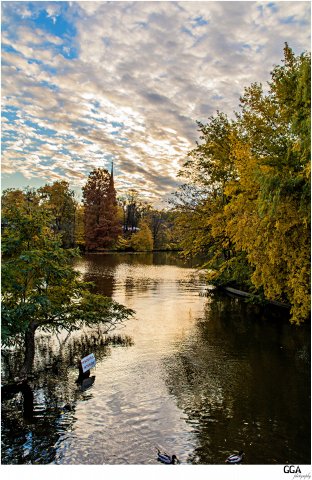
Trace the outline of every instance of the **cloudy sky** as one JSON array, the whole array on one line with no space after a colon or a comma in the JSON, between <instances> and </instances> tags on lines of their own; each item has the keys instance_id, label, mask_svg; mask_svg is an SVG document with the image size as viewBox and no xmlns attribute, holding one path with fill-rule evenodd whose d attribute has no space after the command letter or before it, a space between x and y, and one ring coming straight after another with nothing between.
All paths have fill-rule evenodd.
<instances>
[{"instance_id":1,"label":"cloudy sky","mask_svg":"<svg viewBox=\"0 0 312 480\"><path fill-rule=\"evenodd\" d=\"M64 178L78 194L90 171L96 167L108 168L114 160L116 186L119 194L129 188L137 188L145 198L157 204L178 187L177 173L188 151L193 148L198 137L196 120L205 121L218 110L231 114L239 105L239 97L246 86L255 81L266 83L273 65L281 63L285 40L297 54L310 49L310 2L225 2L221 1L187 2L172 1L166 2L103 2L18 2L2 1L2 188L36 186Z\"/></svg>"}]
</instances>

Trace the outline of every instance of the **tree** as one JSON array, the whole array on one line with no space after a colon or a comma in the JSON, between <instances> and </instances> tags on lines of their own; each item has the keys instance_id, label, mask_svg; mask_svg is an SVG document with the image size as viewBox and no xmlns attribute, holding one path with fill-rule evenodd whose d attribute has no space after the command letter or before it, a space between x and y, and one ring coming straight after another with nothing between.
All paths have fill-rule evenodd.
<instances>
[{"instance_id":1,"label":"tree","mask_svg":"<svg viewBox=\"0 0 312 480\"><path fill-rule=\"evenodd\" d=\"M180 230L181 244L186 255L202 254L206 257L204 262L215 282L224 284L234 281L258 293L263 293L267 299L283 301L291 304L292 321L298 323L304 321L310 314L310 146L310 54L305 53L297 57L285 43L283 65L274 67L268 92L264 93L262 85L255 83L246 89L241 99L241 110L236 115L236 119L230 122L225 115L219 113L205 125L199 123L202 142L191 152L182 172L193 183L182 188L176 198L175 206L178 217L177 225Z\"/></svg>"},{"instance_id":2,"label":"tree","mask_svg":"<svg viewBox=\"0 0 312 480\"><path fill-rule=\"evenodd\" d=\"M24 344L25 358L20 374L23 378L31 371L35 350L35 333L38 327L53 333L63 328L69 331L79 329L84 325L89 326L100 323L104 324L108 330L132 315L133 311L103 296L90 293L89 289L90 285L80 280L79 275L73 268L73 261L78 255L77 250L61 248L61 240L51 227L51 212L40 203L38 194L34 191L14 194L10 191L4 193L3 197L5 225L3 229L2 246L4 260L2 264L2 328L1 332L3 345ZM8 197L16 199L13 205L8 206Z\"/></svg>"},{"instance_id":3,"label":"tree","mask_svg":"<svg viewBox=\"0 0 312 480\"><path fill-rule=\"evenodd\" d=\"M84 206L78 204L76 208L75 219L75 244L76 246L84 248L85 244L85 235L84 214Z\"/></svg>"},{"instance_id":4,"label":"tree","mask_svg":"<svg viewBox=\"0 0 312 480\"><path fill-rule=\"evenodd\" d=\"M122 196L118 198L119 204L123 211L123 234L131 234L137 230L139 222L145 216L149 213L152 208L150 204L142 200L139 195L138 191L134 189L131 189Z\"/></svg>"},{"instance_id":5,"label":"tree","mask_svg":"<svg viewBox=\"0 0 312 480\"><path fill-rule=\"evenodd\" d=\"M231 179L236 178L237 172L232 156L232 147L235 129L235 122L228 119L225 114L218 112L216 116L211 116L207 124L198 122L201 142L190 152L182 170L180 176L191 179L192 184L185 184L175 196L174 204L177 216L176 229L185 258L198 256L204 258L203 266L208 270L208 280L218 284L231 282L250 286L249 277L249 269L244 255L236 251L232 240L226 229L225 207L230 201L226 188Z\"/></svg>"},{"instance_id":6,"label":"tree","mask_svg":"<svg viewBox=\"0 0 312 480\"><path fill-rule=\"evenodd\" d=\"M95 250L101 248L109 248L116 242L118 237L121 232L121 229L118 217L118 212L115 187L114 189L113 170L110 175L107 170L98 168L92 171L89 176L87 183L83 188L83 200L85 208L85 244L87 250Z\"/></svg>"},{"instance_id":7,"label":"tree","mask_svg":"<svg viewBox=\"0 0 312 480\"><path fill-rule=\"evenodd\" d=\"M53 221L51 213L41 205L39 196L34 189L27 189L24 191L17 189L6 189L2 195L2 230L3 238L2 249L4 256L11 256L16 255L28 248L34 247L41 248L44 244L45 233L50 229Z\"/></svg>"},{"instance_id":8,"label":"tree","mask_svg":"<svg viewBox=\"0 0 312 480\"><path fill-rule=\"evenodd\" d=\"M292 321L298 323L304 321L310 314L310 155L310 55L306 54L296 57L286 43L284 50L284 65L274 67L269 92L265 95L260 85L255 84L248 88L241 100L242 111L238 118L239 135L233 154L239 177L229 185L228 192L231 196L231 201L227 209L227 232L233 239L237 248L246 252L248 260L254 269L251 279L256 288L263 288L266 298L285 301L291 304Z\"/></svg>"},{"instance_id":9,"label":"tree","mask_svg":"<svg viewBox=\"0 0 312 480\"><path fill-rule=\"evenodd\" d=\"M168 211L164 210L160 210L153 208L148 212L147 219L152 233L153 239L153 243L154 249L170 249L173 241L173 237L172 233L173 227L173 220L172 216Z\"/></svg>"},{"instance_id":10,"label":"tree","mask_svg":"<svg viewBox=\"0 0 312 480\"><path fill-rule=\"evenodd\" d=\"M131 244L132 248L136 251L149 251L153 250L153 238L152 233L149 227L147 222L143 220L143 221L140 222L139 227L139 231L138 231L132 235L131 240Z\"/></svg>"},{"instance_id":11,"label":"tree","mask_svg":"<svg viewBox=\"0 0 312 480\"><path fill-rule=\"evenodd\" d=\"M61 234L62 246L66 248L72 247L74 246L75 228L75 219L76 203L74 199L74 192L70 190L68 182L64 181L57 181L50 185L46 185L38 189L38 193L41 201L46 208L50 210L53 218L53 223L52 227L56 233Z\"/></svg>"}]
</instances>

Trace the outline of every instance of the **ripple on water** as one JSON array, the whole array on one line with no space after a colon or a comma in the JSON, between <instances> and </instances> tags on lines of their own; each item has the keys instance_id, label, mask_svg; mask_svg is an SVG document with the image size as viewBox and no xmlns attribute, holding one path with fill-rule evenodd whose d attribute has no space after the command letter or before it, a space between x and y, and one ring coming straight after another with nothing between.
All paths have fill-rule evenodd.
<instances>
[{"instance_id":1,"label":"ripple on water","mask_svg":"<svg viewBox=\"0 0 312 480\"><path fill-rule=\"evenodd\" d=\"M175 453L183 463L223 463L226 456L245 445L247 463L308 463L310 459L309 373L304 362L310 349L303 330L291 330L285 325L257 319L240 301L218 297L210 298L199 295L203 284L196 278L191 279L192 270L168 265L143 265L140 256L121 256L95 255L81 260L80 265L86 277L95 281L98 291L107 294L136 311L135 317L127 321L120 333L130 335L135 343L130 347L109 348L97 361L94 385L88 390L82 393L75 383L75 372L70 369L65 379L57 377L51 383L48 376L44 377L35 395L34 423L29 425L22 417L23 403L20 397L4 403L3 454L7 463L110 464L157 464L155 447L159 445L170 453ZM61 406L69 402L74 404L74 410L61 413ZM293 359L291 351L292 344L302 352ZM287 344L287 356L279 347ZM151 254L145 261L154 262Z\"/></svg>"}]
</instances>

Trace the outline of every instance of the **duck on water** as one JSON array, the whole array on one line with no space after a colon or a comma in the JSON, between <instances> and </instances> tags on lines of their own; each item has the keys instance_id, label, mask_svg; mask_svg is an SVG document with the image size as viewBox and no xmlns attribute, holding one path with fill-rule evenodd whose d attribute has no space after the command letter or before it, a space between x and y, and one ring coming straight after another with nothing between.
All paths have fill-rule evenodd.
<instances>
[{"instance_id":1,"label":"duck on water","mask_svg":"<svg viewBox=\"0 0 312 480\"><path fill-rule=\"evenodd\" d=\"M166 452L162 452L157 447L157 460L162 463L165 464L180 464L180 462L176 455L174 453L172 456L167 454ZM232 464L239 464L242 462L244 455L245 455L243 451L239 451L239 453L237 454L231 454L225 461L225 463Z\"/></svg>"},{"instance_id":2,"label":"duck on water","mask_svg":"<svg viewBox=\"0 0 312 480\"><path fill-rule=\"evenodd\" d=\"M233 454L228 457L225 461L225 463L232 464L238 464L242 462L244 456L244 452L242 451L241 451L237 454Z\"/></svg>"},{"instance_id":3,"label":"duck on water","mask_svg":"<svg viewBox=\"0 0 312 480\"><path fill-rule=\"evenodd\" d=\"M158 454L157 455L157 460L162 463L165 464L179 464L180 462L175 454L174 454L171 456L166 453L167 452L161 452L158 448L157 450Z\"/></svg>"}]
</instances>

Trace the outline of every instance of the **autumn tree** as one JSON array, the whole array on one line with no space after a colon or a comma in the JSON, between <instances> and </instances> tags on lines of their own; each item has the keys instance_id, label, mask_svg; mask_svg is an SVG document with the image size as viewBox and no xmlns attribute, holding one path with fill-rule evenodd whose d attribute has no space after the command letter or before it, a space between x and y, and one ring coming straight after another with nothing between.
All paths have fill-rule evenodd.
<instances>
[{"instance_id":1,"label":"autumn tree","mask_svg":"<svg viewBox=\"0 0 312 480\"><path fill-rule=\"evenodd\" d=\"M153 250L153 238L151 230L146 220L142 220L139 224L139 230L132 235L131 237L130 244L134 251L149 251Z\"/></svg>"},{"instance_id":2,"label":"autumn tree","mask_svg":"<svg viewBox=\"0 0 312 480\"><path fill-rule=\"evenodd\" d=\"M93 250L112 247L116 241L121 232L121 228L118 216L118 212L116 196L116 192L114 187L113 170L110 175L107 170L99 168L92 171L89 176L87 183L83 188L84 215L85 227L85 245L87 250Z\"/></svg>"},{"instance_id":3,"label":"autumn tree","mask_svg":"<svg viewBox=\"0 0 312 480\"><path fill-rule=\"evenodd\" d=\"M232 153L238 173L238 178L230 183L227 190L232 199L227 208L227 232L233 239L237 248L246 252L248 260L254 269L251 280L256 287L263 288L266 298L285 301L291 304L292 321L299 323L309 316L310 310L310 153L310 55L304 53L297 58L287 44L285 44L283 65L274 67L269 92L265 94L260 84L254 84L246 89L241 101L242 109L237 122L239 135Z\"/></svg>"},{"instance_id":4,"label":"autumn tree","mask_svg":"<svg viewBox=\"0 0 312 480\"><path fill-rule=\"evenodd\" d=\"M232 156L232 150L233 136L236 128L235 123L222 113L218 112L215 116L211 116L207 124L199 122L200 140L190 154L179 175L190 180L187 184L183 185L177 193L173 202L177 219L175 228L185 257L193 257L197 256L205 259L203 265L207 268L209 280L217 284L234 283L250 287L250 269L243 253L236 251L232 238L226 230L225 208L230 199L226 191L226 187L231 179L236 178L237 172Z\"/></svg>"},{"instance_id":5,"label":"autumn tree","mask_svg":"<svg viewBox=\"0 0 312 480\"><path fill-rule=\"evenodd\" d=\"M224 284L234 281L265 296L268 300L278 300L291 304L292 321L299 323L309 316L310 308L310 94L310 55L305 53L296 57L286 43L283 64L273 68L267 94L263 89L262 85L255 83L246 89L241 99L241 110L231 122L223 113L210 118L206 125L199 123L201 143L190 153L182 174L190 179L190 184L183 187L178 194L175 205L182 246L186 255L203 254L209 271L210 279Z\"/></svg>"}]
</instances>

